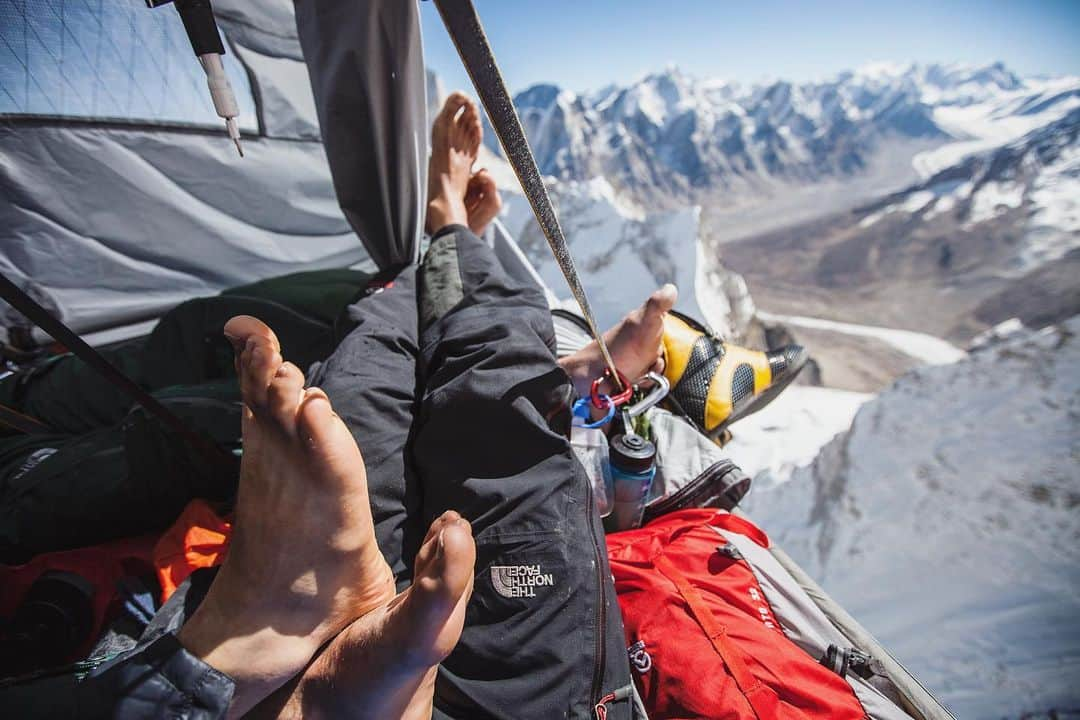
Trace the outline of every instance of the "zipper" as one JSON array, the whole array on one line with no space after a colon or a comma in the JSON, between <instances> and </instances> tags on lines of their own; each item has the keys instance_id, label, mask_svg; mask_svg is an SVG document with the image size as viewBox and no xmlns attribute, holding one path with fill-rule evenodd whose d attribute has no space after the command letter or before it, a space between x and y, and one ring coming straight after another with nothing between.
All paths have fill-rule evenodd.
<instances>
[{"instance_id":1,"label":"zipper","mask_svg":"<svg viewBox=\"0 0 1080 720\"><path fill-rule=\"evenodd\" d=\"M750 483L748 476L724 487L724 480L733 471L741 472L731 460L723 459L706 468L694 479L681 488L668 495L653 501L646 506L643 518L643 524L673 511L715 504L715 506L730 511L748 490Z\"/></svg>"},{"instance_id":2,"label":"zipper","mask_svg":"<svg viewBox=\"0 0 1080 720\"><path fill-rule=\"evenodd\" d=\"M591 690L589 698L590 703L597 709L604 704L600 696L606 652L605 634L606 630L606 591L603 574L603 566L599 539L597 535L597 522L595 516L596 508L591 483L586 476L585 483L587 491L586 518L589 525L594 551L594 563L597 586L596 598L597 604L595 616L597 621L596 640L594 654L594 667ZM597 713L599 718L600 709Z\"/></svg>"},{"instance_id":3,"label":"zipper","mask_svg":"<svg viewBox=\"0 0 1080 720\"><path fill-rule=\"evenodd\" d=\"M594 711L596 720L607 720L607 705L612 702L623 700L631 697L633 690L632 682L631 684L604 695L594 707Z\"/></svg>"}]
</instances>

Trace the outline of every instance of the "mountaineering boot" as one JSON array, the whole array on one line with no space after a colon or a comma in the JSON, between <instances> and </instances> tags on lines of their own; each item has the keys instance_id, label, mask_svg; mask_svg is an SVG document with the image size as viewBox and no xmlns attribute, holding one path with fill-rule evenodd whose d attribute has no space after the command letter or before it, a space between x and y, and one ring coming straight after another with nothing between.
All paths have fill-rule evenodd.
<instances>
[{"instance_id":1,"label":"mountaineering boot","mask_svg":"<svg viewBox=\"0 0 1080 720\"><path fill-rule=\"evenodd\" d=\"M672 385L666 401L710 439L719 440L727 427L736 421L765 407L797 376L809 358L807 351L799 345L789 345L766 351L750 350L724 342L699 323L680 313L672 311L665 316L663 341L666 363L664 374Z\"/></svg>"}]
</instances>

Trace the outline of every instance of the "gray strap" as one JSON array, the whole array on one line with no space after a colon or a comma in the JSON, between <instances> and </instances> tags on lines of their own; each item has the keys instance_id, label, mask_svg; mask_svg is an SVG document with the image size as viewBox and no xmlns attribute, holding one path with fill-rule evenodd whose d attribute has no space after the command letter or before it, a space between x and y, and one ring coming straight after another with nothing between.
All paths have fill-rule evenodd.
<instances>
[{"instance_id":1,"label":"gray strap","mask_svg":"<svg viewBox=\"0 0 1080 720\"><path fill-rule=\"evenodd\" d=\"M591 334L598 344L615 386L622 389L614 363L596 322L547 190L474 6L471 0L434 0L440 14L470 76L507 157L531 205L537 220L548 241L555 258L589 326Z\"/></svg>"}]
</instances>

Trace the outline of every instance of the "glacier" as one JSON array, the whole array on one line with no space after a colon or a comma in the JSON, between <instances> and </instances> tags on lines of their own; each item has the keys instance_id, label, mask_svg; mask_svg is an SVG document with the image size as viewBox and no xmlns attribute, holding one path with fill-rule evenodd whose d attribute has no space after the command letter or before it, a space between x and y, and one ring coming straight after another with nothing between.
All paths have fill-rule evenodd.
<instances>
[{"instance_id":1,"label":"glacier","mask_svg":"<svg viewBox=\"0 0 1080 720\"><path fill-rule=\"evenodd\" d=\"M1041 330L1018 330L989 342L956 363L915 369L859 409L850 430L833 439L810 465L795 470L786 482L759 484L744 502L744 508L776 541L927 685L958 717L989 720L1080 708L1080 512L1080 316Z\"/></svg>"}]
</instances>

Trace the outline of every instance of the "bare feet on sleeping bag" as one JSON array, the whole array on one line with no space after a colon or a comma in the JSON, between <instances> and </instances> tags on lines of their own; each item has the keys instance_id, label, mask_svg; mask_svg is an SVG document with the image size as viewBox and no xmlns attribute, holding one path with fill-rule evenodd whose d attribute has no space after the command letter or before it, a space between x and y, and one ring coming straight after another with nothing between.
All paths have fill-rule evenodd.
<instances>
[{"instance_id":1,"label":"bare feet on sleeping bag","mask_svg":"<svg viewBox=\"0 0 1080 720\"><path fill-rule=\"evenodd\" d=\"M237 683L229 716L239 716L304 668L319 648L357 618L385 605L395 595L394 578L376 544L363 461L353 438L320 389L305 389L301 369L282 360L276 335L257 319L241 315L226 323L225 332L237 351L236 363L244 406L242 428L244 446L232 539L228 554L203 603L179 632L179 641L191 652L231 677Z\"/></svg>"},{"instance_id":2,"label":"bare feet on sleeping bag","mask_svg":"<svg viewBox=\"0 0 1080 720\"><path fill-rule=\"evenodd\" d=\"M448 98L433 124L428 179L428 201L426 231L432 234L450 224L466 225L476 234L480 235L497 215L501 207L501 200L493 177L484 169L473 172L482 138L482 125L478 109L474 103L462 93L454 92Z\"/></svg>"},{"instance_id":3,"label":"bare feet on sleeping bag","mask_svg":"<svg viewBox=\"0 0 1080 720\"><path fill-rule=\"evenodd\" d=\"M641 377L651 370L662 373L664 369L662 346L664 327L663 322L665 314L673 308L678 297L677 287L667 284L653 292L643 305L627 314L616 326L604 333L604 338L617 368L632 382ZM598 345L594 340L577 352L559 360L560 366L568 373L580 397L588 397L592 382L603 374L606 367Z\"/></svg>"}]
</instances>

